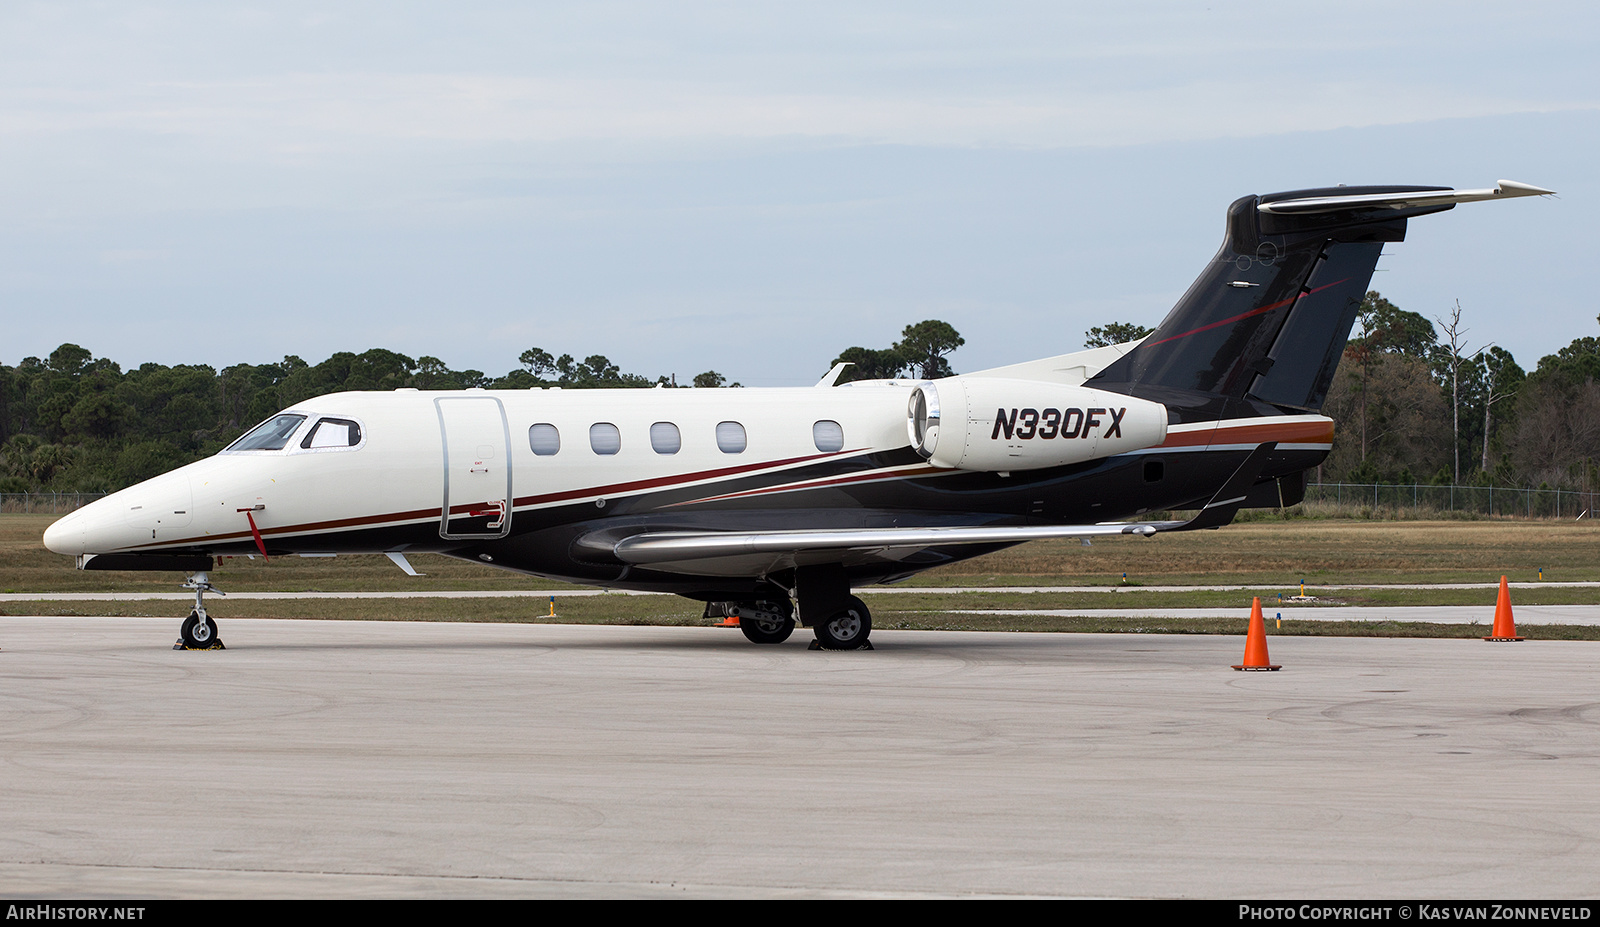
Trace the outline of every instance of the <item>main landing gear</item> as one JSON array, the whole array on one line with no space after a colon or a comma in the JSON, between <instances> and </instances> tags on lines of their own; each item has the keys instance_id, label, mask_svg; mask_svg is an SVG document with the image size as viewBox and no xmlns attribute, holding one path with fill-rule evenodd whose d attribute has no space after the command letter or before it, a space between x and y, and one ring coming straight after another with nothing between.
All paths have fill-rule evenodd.
<instances>
[{"instance_id":1,"label":"main landing gear","mask_svg":"<svg viewBox=\"0 0 1600 927\"><path fill-rule=\"evenodd\" d=\"M708 619L724 618L732 620L750 642L760 644L777 644L789 639L796 625L793 606L787 596L779 592L764 599L751 601L707 601L704 617Z\"/></svg>"},{"instance_id":2,"label":"main landing gear","mask_svg":"<svg viewBox=\"0 0 1600 927\"><path fill-rule=\"evenodd\" d=\"M218 650L225 649L219 637L216 623L207 615L203 602L203 594L208 591L215 592L219 595L226 595L210 583L205 571L189 575L182 587L195 590L195 605L191 614L181 625L180 636L173 649L178 650Z\"/></svg>"},{"instance_id":3,"label":"main landing gear","mask_svg":"<svg viewBox=\"0 0 1600 927\"><path fill-rule=\"evenodd\" d=\"M791 602L785 597L780 599L762 600L751 603L741 603L728 609L729 613L738 618L740 630L750 642L760 644L780 644L790 637L796 625Z\"/></svg>"},{"instance_id":4,"label":"main landing gear","mask_svg":"<svg viewBox=\"0 0 1600 927\"><path fill-rule=\"evenodd\" d=\"M871 629L870 612L860 599L852 595L848 597L848 607L835 613L829 618L814 625L815 640L811 649L839 650L874 649L868 639Z\"/></svg>"},{"instance_id":5,"label":"main landing gear","mask_svg":"<svg viewBox=\"0 0 1600 927\"><path fill-rule=\"evenodd\" d=\"M850 578L842 564L802 565L795 570L795 589L801 622L814 630L816 638L811 649L843 650L873 649L868 639L871 631L871 615L863 601L851 594Z\"/></svg>"},{"instance_id":6,"label":"main landing gear","mask_svg":"<svg viewBox=\"0 0 1600 927\"><path fill-rule=\"evenodd\" d=\"M798 570L798 587L795 591L799 602L799 623L812 628L816 638L809 649L834 650L874 649L870 643L871 615L865 604L850 592L844 569L834 564ZM729 617L738 619L738 625L748 640L758 644L777 644L786 641L792 634L797 624L795 609L788 595L774 587L773 593L764 599L749 601L708 601L705 614L707 618Z\"/></svg>"}]
</instances>

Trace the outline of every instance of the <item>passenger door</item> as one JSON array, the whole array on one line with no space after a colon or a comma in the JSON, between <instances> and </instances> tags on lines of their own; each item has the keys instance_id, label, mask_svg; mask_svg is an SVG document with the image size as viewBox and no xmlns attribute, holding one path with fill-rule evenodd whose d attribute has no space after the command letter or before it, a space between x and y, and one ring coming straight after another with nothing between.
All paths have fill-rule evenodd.
<instances>
[{"instance_id":1,"label":"passenger door","mask_svg":"<svg viewBox=\"0 0 1600 927\"><path fill-rule=\"evenodd\" d=\"M509 533L512 514L512 474L508 423L501 402L494 397L463 395L435 398L443 446L443 498L439 535L447 539L479 539L504 537Z\"/></svg>"}]
</instances>

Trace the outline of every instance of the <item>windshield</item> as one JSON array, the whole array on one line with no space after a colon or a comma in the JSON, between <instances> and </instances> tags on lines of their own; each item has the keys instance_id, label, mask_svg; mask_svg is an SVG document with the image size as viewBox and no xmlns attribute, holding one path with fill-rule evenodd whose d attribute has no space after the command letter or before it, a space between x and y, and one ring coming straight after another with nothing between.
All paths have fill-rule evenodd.
<instances>
[{"instance_id":1,"label":"windshield","mask_svg":"<svg viewBox=\"0 0 1600 927\"><path fill-rule=\"evenodd\" d=\"M228 447L224 451L283 450L289 439L307 416L297 414L280 414L259 425Z\"/></svg>"},{"instance_id":2,"label":"windshield","mask_svg":"<svg viewBox=\"0 0 1600 927\"><path fill-rule=\"evenodd\" d=\"M352 420L329 418L321 418L309 431L299 444L302 449L341 448L355 447L361 443L362 435L360 425Z\"/></svg>"}]
</instances>

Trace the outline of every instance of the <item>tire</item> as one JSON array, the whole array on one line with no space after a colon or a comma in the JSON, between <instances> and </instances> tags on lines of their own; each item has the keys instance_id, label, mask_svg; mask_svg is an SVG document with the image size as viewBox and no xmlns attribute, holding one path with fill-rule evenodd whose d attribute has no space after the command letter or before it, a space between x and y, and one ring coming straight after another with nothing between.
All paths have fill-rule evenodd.
<instances>
[{"instance_id":1,"label":"tire","mask_svg":"<svg viewBox=\"0 0 1600 927\"><path fill-rule=\"evenodd\" d=\"M859 598L851 596L849 607L815 626L814 632L819 643L824 649L837 650L852 650L865 646L871 631L870 612Z\"/></svg>"},{"instance_id":2,"label":"tire","mask_svg":"<svg viewBox=\"0 0 1600 927\"><path fill-rule=\"evenodd\" d=\"M792 615L792 606L786 601L780 602L765 600L739 606L739 626L745 637L754 644L778 644L788 640L796 626Z\"/></svg>"},{"instance_id":3,"label":"tire","mask_svg":"<svg viewBox=\"0 0 1600 927\"><path fill-rule=\"evenodd\" d=\"M193 613L182 623L180 635L184 647L191 649L212 649L218 642L217 626L214 621L208 616L202 621L197 613Z\"/></svg>"}]
</instances>

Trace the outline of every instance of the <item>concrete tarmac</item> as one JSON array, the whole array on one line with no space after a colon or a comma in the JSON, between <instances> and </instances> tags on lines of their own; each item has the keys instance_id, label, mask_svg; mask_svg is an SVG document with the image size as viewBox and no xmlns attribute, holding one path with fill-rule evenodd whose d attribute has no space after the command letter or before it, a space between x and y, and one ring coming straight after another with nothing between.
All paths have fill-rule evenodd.
<instances>
[{"instance_id":1,"label":"concrete tarmac","mask_svg":"<svg viewBox=\"0 0 1600 927\"><path fill-rule=\"evenodd\" d=\"M809 652L804 630L783 645L758 648L727 629L223 619L224 652L172 652L176 619L0 617L0 892L33 897L894 897L1005 896L1289 898L1594 898L1600 887L1600 643L1271 637L1278 673L1234 673L1244 641L1230 637L877 631L875 652Z\"/></svg>"},{"instance_id":2,"label":"concrete tarmac","mask_svg":"<svg viewBox=\"0 0 1600 927\"><path fill-rule=\"evenodd\" d=\"M1280 606L1275 603L1262 602L1263 614L1270 626L1280 615L1283 621L1386 621L1485 625L1485 635L1494 622L1495 606L1320 606L1306 605ZM1061 609L1007 609L957 610L965 614L1071 617L1186 618L1249 618L1249 608L1204 608ZM1513 618L1516 625L1600 625L1600 605L1569 605L1535 606L1513 604Z\"/></svg>"}]
</instances>

